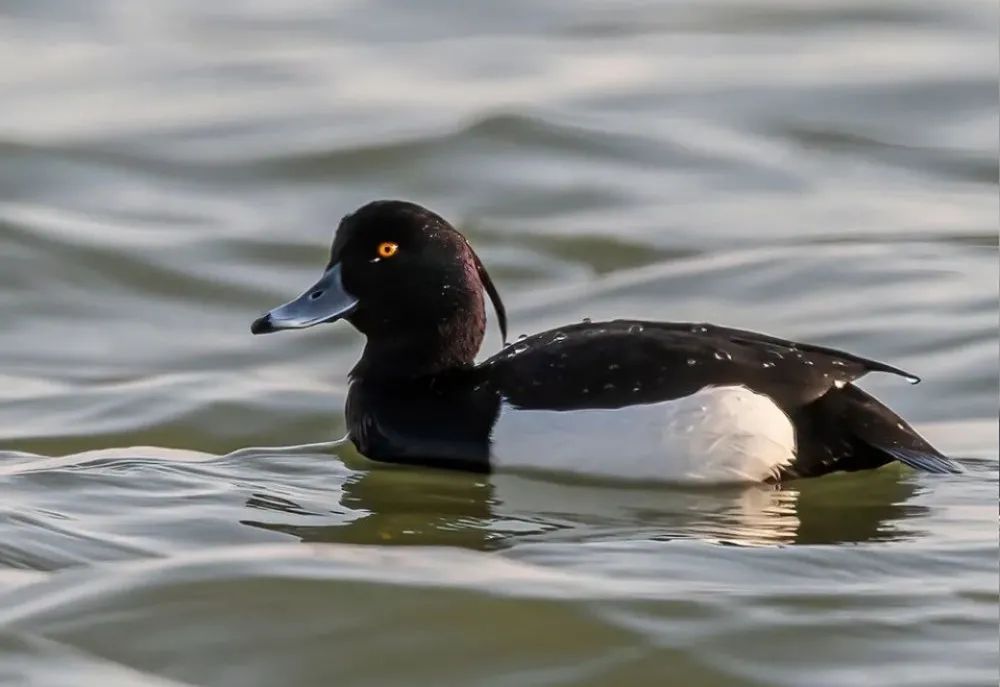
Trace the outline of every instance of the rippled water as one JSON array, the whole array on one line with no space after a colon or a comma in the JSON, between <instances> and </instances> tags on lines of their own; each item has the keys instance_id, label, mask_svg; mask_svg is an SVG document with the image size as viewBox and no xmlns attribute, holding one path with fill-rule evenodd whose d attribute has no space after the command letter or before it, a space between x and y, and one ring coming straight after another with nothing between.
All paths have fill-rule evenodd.
<instances>
[{"instance_id":1,"label":"rippled water","mask_svg":"<svg viewBox=\"0 0 1000 687\"><path fill-rule=\"evenodd\" d=\"M995 685L998 675L997 407L998 385L997 9L994 2L718 1L643 3L556 2L249 2L12 0L0 11L0 685L690 685L694 686ZM250 319L311 282L339 216L377 196L416 199L455 220L471 238L505 293L515 336L587 316L708 320L843 347L922 374L920 387L875 377L865 383L970 469L957 477L922 476L898 467L764 488L688 490L447 473L374 466L341 443L345 376L362 343L346 325L262 339L248 335Z\"/></svg>"}]
</instances>

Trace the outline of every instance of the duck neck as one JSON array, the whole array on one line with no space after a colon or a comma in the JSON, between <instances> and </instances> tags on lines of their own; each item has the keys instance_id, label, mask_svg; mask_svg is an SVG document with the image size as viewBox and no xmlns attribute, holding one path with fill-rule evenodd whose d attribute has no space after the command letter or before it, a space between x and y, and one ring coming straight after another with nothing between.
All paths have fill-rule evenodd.
<instances>
[{"instance_id":1,"label":"duck neck","mask_svg":"<svg viewBox=\"0 0 1000 687\"><path fill-rule=\"evenodd\" d=\"M484 326L469 326L468 321L461 322L446 322L439 326L419 333L413 332L397 336L369 336L361 359L350 373L351 379L359 379L387 381L404 381L435 375L451 370L472 367L483 338Z\"/></svg>"}]
</instances>

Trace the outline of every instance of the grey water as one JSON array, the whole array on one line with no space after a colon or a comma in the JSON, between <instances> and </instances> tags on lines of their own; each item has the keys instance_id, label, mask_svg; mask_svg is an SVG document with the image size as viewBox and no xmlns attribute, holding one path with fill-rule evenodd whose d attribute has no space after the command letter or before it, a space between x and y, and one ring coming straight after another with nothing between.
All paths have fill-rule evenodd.
<instances>
[{"instance_id":1,"label":"grey water","mask_svg":"<svg viewBox=\"0 0 1000 687\"><path fill-rule=\"evenodd\" d=\"M995 1L772 0L427 2L7 0L0 16L0 685L479 685L892 686L995 686L998 678L998 11ZM585 317L710 321L848 349L922 375L920 386L874 375L862 383L968 468L961 476L924 475L898 467L765 487L703 489L450 473L373 465L342 442L346 375L363 342L346 324L262 339L249 336L249 322L317 277L338 218L369 199L415 199L451 219L470 237L505 295L514 337Z\"/></svg>"}]
</instances>

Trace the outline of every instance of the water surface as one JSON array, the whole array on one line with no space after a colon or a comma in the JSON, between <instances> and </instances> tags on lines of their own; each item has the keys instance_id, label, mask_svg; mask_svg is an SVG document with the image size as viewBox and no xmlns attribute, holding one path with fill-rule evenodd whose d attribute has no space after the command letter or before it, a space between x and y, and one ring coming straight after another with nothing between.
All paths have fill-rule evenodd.
<instances>
[{"instance_id":1,"label":"water surface","mask_svg":"<svg viewBox=\"0 0 1000 687\"><path fill-rule=\"evenodd\" d=\"M0 685L234 685L404 685L981 686L997 682L998 114L996 3L901 0L877 5L849 0L635 3L520 1L494 5L451 2L86 2L14 0L0 12ZM473 241L506 296L514 336L586 317L706 320L844 348L903 367L925 378L916 388L887 376L864 383L969 470L941 478L894 467L767 488L679 489L376 467L341 442L346 376L363 343L346 325L263 339L249 336L250 320L313 282L339 216L380 196L414 199L453 219Z\"/></svg>"}]
</instances>

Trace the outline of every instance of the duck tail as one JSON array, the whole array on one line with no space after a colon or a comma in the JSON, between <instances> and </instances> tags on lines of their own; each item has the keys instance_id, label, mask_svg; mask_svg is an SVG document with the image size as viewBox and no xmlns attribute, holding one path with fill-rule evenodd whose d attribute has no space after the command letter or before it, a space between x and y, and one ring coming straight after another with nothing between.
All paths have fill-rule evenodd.
<instances>
[{"instance_id":1,"label":"duck tail","mask_svg":"<svg viewBox=\"0 0 1000 687\"><path fill-rule=\"evenodd\" d=\"M920 471L941 474L960 473L964 471L961 465L936 449L899 416L872 396L851 383L840 389L833 389L813 404L827 422L834 422L839 426L853 448L851 459L841 469L861 469L878 466L894 460L898 461Z\"/></svg>"}]
</instances>

